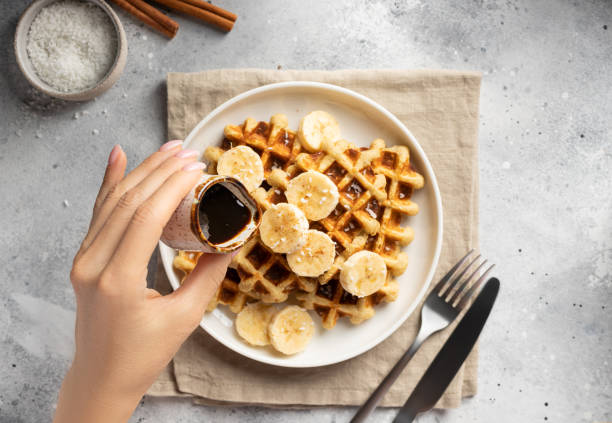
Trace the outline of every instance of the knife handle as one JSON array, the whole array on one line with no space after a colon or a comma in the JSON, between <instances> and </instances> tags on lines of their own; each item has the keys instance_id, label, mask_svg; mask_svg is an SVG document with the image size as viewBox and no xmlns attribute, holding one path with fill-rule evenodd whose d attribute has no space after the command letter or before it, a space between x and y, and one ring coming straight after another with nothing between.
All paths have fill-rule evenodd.
<instances>
[{"instance_id":1,"label":"knife handle","mask_svg":"<svg viewBox=\"0 0 612 423\"><path fill-rule=\"evenodd\" d=\"M362 405L351 421L351 423L360 423L365 422L367 418L376 407L404 369L412 357L422 344L428 337L431 333L426 333L421 326L415 340L412 345L404 354L387 375L377 388L370 396L366 402Z\"/></svg>"}]
</instances>

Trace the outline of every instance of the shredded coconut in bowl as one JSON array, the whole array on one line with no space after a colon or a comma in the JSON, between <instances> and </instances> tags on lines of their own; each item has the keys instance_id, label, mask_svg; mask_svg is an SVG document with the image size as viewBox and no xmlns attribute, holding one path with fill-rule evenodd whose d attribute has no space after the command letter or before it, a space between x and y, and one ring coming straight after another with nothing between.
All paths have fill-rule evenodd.
<instances>
[{"instance_id":1,"label":"shredded coconut in bowl","mask_svg":"<svg viewBox=\"0 0 612 423\"><path fill-rule=\"evenodd\" d=\"M29 29L26 47L30 59L36 73L42 81L61 92L78 92L94 86L103 79L113 65L117 51L117 39L115 27L107 14L98 6L90 2L75 0L61 0L44 7L34 19Z\"/></svg>"}]
</instances>

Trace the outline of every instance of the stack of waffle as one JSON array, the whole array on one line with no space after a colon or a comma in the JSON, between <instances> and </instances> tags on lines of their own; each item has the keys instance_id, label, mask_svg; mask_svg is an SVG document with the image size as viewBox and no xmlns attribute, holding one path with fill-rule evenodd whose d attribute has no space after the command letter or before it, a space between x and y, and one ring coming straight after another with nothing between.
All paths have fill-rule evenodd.
<instances>
[{"instance_id":1,"label":"stack of waffle","mask_svg":"<svg viewBox=\"0 0 612 423\"><path fill-rule=\"evenodd\" d=\"M310 228L325 232L336 244L336 256L330 269L316 278L299 276L291 270L285 255L273 252L258 235L252 238L235 257L215 297L209 305L210 311L220 304L226 305L237 314L248 302L260 300L267 303L279 303L296 300L302 307L314 311L321 316L323 326L328 329L334 328L339 317L347 316L354 325L374 316L374 307L381 302L392 302L397 298L399 287L394 278L404 273L409 259L400 248L411 242L414 236L412 228L402 224L406 217L418 213L418 205L411 201L412 191L424 185L423 177L411 168L408 148L404 146L387 147L382 139L374 140L369 148L359 148L341 139L323 143L319 146L304 145L302 134L289 130L285 115L274 115L269 122L258 122L249 118L240 126L228 125L224 131L224 139L219 147L209 147L205 152L205 158L210 162L209 173L214 173L220 156L226 151L237 146L249 146L261 157L265 180L252 194L264 211L276 204L287 202L285 191L289 182L303 172L314 171L324 174L336 185L339 195L338 204L328 216L320 220L310 222ZM376 292L363 298L348 293L340 283L340 271L344 262L353 254L362 250L370 251L382 257L388 269L386 283ZM182 272L185 278L194 267L200 254L181 251L175 258L174 267Z\"/></svg>"}]
</instances>

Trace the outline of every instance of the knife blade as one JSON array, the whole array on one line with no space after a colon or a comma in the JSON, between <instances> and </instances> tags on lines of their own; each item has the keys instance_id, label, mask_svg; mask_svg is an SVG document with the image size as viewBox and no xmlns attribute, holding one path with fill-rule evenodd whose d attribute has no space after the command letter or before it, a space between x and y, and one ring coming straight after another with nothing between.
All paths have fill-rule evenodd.
<instances>
[{"instance_id":1,"label":"knife blade","mask_svg":"<svg viewBox=\"0 0 612 423\"><path fill-rule=\"evenodd\" d=\"M446 389L471 351L478 338L495 302L500 286L499 280L495 278L490 278L481 291L434 359L393 422L398 423L411 423L418 413L432 408Z\"/></svg>"}]
</instances>

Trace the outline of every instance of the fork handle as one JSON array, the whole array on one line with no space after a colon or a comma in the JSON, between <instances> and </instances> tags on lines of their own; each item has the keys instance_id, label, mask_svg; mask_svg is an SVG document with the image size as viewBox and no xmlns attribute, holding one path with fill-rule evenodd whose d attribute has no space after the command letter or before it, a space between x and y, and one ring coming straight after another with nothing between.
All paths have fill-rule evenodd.
<instances>
[{"instance_id":1,"label":"fork handle","mask_svg":"<svg viewBox=\"0 0 612 423\"><path fill-rule=\"evenodd\" d=\"M358 423L365 422L368 417L377 406L404 369L412 357L421 345L430 334L425 331L422 325L421 326L415 340L411 346L402 356L390 371L384 379L364 404L360 407L358 411L352 419L350 423Z\"/></svg>"}]
</instances>

